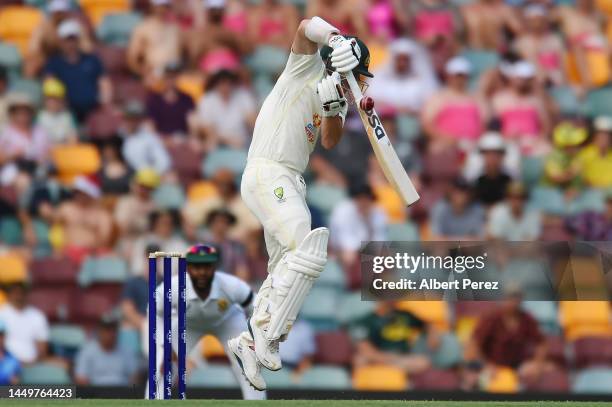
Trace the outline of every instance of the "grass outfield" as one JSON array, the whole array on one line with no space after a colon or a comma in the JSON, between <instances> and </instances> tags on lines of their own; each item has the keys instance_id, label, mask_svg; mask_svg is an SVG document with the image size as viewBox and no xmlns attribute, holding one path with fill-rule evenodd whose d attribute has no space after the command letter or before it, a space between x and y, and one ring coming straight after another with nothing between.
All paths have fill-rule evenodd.
<instances>
[{"instance_id":1,"label":"grass outfield","mask_svg":"<svg viewBox=\"0 0 612 407\"><path fill-rule=\"evenodd\" d=\"M194 400L182 401L178 400L166 401L128 400L51 400L47 401L39 400L5 400L0 400L0 407L33 407L71 405L90 407L104 407L108 406L119 407L149 407L153 405L157 407L170 406L207 407L243 407L247 406L262 407L279 407L283 406L294 407L379 407L464 407L472 406L481 407L582 407L610 406L610 403L585 402L554 402L550 401L528 402L486 402L458 401L454 402L446 401L420 401L348 400L281 400L259 401L224 400Z\"/></svg>"}]
</instances>

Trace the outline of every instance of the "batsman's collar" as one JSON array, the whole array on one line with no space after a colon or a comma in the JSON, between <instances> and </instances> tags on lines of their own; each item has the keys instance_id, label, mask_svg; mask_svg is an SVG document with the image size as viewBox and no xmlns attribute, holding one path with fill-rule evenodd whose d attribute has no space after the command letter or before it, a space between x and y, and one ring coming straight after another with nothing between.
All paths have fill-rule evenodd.
<instances>
[{"instance_id":1,"label":"batsman's collar","mask_svg":"<svg viewBox=\"0 0 612 407\"><path fill-rule=\"evenodd\" d=\"M189 264L208 264L217 263L220 259L220 255L219 250L215 247L211 245L203 244L196 244L190 248L187 252L186 257L186 262Z\"/></svg>"}]
</instances>

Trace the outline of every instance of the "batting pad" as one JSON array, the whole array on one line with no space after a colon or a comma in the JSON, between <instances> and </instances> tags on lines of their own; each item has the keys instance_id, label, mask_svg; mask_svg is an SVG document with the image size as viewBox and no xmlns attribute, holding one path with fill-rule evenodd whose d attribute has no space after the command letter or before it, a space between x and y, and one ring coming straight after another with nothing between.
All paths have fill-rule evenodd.
<instances>
[{"instance_id":1,"label":"batting pad","mask_svg":"<svg viewBox=\"0 0 612 407\"><path fill-rule=\"evenodd\" d=\"M322 227L310 231L294 252L288 258L287 271L275 289L276 293L276 306L271 318L266 334L268 340L278 340L282 335L286 334L293 325L302 306L314 282L323 270L327 260L327 248L329 233L327 228Z\"/></svg>"}]
</instances>

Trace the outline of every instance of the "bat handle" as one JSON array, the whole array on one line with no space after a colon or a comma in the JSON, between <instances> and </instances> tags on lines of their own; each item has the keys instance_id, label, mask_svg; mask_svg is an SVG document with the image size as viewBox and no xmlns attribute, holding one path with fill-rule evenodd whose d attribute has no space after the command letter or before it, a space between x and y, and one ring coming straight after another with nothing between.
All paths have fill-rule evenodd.
<instances>
[{"instance_id":1,"label":"bat handle","mask_svg":"<svg viewBox=\"0 0 612 407\"><path fill-rule=\"evenodd\" d=\"M353 72L348 72L345 76L348 82L351 91L355 100L356 105L359 106L360 100L362 99L363 95L359 86L354 76Z\"/></svg>"}]
</instances>

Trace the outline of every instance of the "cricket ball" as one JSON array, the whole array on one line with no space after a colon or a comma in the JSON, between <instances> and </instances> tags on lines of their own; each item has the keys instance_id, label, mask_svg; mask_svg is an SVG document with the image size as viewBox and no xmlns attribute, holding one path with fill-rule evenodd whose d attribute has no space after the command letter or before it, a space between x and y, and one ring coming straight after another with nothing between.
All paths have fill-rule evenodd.
<instances>
[{"instance_id":1,"label":"cricket ball","mask_svg":"<svg viewBox=\"0 0 612 407\"><path fill-rule=\"evenodd\" d=\"M369 111L373 109L374 107L374 100L370 97L363 97L360 101L360 108L365 111Z\"/></svg>"}]
</instances>

